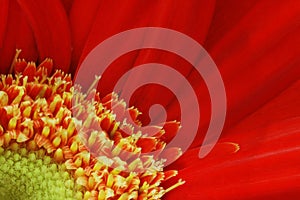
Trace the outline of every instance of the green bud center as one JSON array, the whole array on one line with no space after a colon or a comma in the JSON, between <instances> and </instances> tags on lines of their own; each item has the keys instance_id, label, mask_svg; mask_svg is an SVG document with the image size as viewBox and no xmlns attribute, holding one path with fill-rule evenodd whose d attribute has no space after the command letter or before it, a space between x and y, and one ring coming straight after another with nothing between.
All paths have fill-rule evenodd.
<instances>
[{"instance_id":1,"label":"green bud center","mask_svg":"<svg viewBox=\"0 0 300 200\"><path fill-rule=\"evenodd\" d=\"M82 199L82 193L67 170L66 170L64 165L55 163L49 156L45 155L44 151L42 150L30 152L25 148L19 148L16 150L0 148L0 200L67 200Z\"/></svg>"}]
</instances>

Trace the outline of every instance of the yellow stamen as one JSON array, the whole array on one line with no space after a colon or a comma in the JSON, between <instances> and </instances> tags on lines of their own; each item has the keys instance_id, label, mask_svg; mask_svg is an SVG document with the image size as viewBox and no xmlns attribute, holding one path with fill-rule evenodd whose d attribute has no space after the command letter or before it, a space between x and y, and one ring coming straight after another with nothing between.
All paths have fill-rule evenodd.
<instances>
[{"instance_id":1,"label":"yellow stamen","mask_svg":"<svg viewBox=\"0 0 300 200\"><path fill-rule=\"evenodd\" d=\"M186 181L182 181L181 178L178 182L165 190L165 193L167 193L176 188L186 183L184 182Z\"/></svg>"},{"instance_id":2,"label":"yellow stamen","mask_svg":"<svg viewBox=\"0 0 300 200\"><path fill-rule=\"evenodd\" d=\"M101 99L94 89L100 77L98 77L90 87L87 94L83 94L78 86L72 86L70 75L65 74L61 71L56 71L52 77L47 77L46 68L40 65L38 71L33 69L37 67L34 62L27 63L17 62L21 65L27 64L27 75L23 77L22 72L15 75L1 75L0 107L5 115L3 122L0 126L0 151L4 156L0 158L0 162L12 156L3 167L7 169L15 163L13 170L18 170L36 182L43 184L44 179L55 181L48 184L59 185L59 189L55 189L58 194L63 193L74 199L117 199L121 200L132 199L161 199L162 195L185 183L181 181L167 189L162 188L160 184L164 179L164 161L152 156L143 155L148 140L149 149L163 149L166 145L160 137L164 134L148 137L140 131L142 124L135 118L142 113L133 107L128 109L124 101L118 99L118 95L112 94ZM135 119L136 124L127 123L125 118L116 115L111 108L111 106L118 109L129 110ZM22 184L18 187L28 190L31 195L37 189L32 186ZM36 199L43 199L41 191L36 191L37 196L32 197ZM51 61L47 60L42 64L48 66ZM19 163L24 157L27 163ZM164 133L163 127L159 127L160 131ZM54 193L48 190L49 194ZM51 199L45 196L46 200Z\"/></svg>"},{"instance_id":3,"label":"yellow stamen","mask_svg":"<svg viewBox=\"0 0 300 200\"><path fill-rule=\"evenodd\" d=\"M12 74L15 64L22 50L20 49L16 49L16 51L15 55L13 59L13 61L10 67L9 74Z\"/></svg>"}]
</instances>

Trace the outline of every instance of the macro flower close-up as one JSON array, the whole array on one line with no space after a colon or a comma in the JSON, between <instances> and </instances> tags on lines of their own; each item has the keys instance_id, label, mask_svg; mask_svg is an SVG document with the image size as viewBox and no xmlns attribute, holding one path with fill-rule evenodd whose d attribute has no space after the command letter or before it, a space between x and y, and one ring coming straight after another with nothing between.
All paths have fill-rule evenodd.
<instances>
[{"instance_id":1,"label":"macro flower close-up","mask_svg":"<svg viewBox=\"0 0 300 200\"><path fill-rule=\"evenodd\" d=\"M0 200L58 200L63 199L106 200L160 200L172 199L205 200L296 199L300 198L300 144L300 66L300 2L296 0L249 0L245 1L231 0L148 1L48 0L39 1L29 0L0 0Z\"/></svg>"}]
</instances>

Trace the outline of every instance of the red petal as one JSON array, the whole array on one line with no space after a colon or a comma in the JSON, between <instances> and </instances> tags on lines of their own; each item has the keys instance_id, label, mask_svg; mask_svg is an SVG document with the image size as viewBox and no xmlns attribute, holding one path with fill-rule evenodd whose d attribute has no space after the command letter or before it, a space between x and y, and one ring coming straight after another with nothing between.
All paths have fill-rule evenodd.
<instances>
[{"instance_id":1,"label":"red petal","mask_svg":"<svg viewBox=\"0 0 300 200\"><path fill-rule=\"evenodd\" d=\"M58 0L47 0L43 1L25 0L18 0L18 2L25 14L29 22L34 33L35 39L37 43L37 47L39 51L39 58L41 62L48 57L52 58L54 61L54 66L58 67L64 71L68 71L70 63L71 53L71 45L70 36L69 25L65 11L60 1Z\"/></svg>"},{"instance_id":2,"label":"red petal","mask_svg":"<svg viewBox=\"0 0 300 200\"><path fill-rule=\"evenodd\" d=\"M283 92L271 101L266 104L251 115L246 118L241 122L234 127L231 128L228 132L228 134L225 133L228 140L232 140L235 139L237 143L243 144L247 144L251 138L262 138L273 137L276 133L271 132L267 135L260 132L256 131L262 127L271 126L271 125L275 126L279 122L299 117L300 115L300 97L299 93L300 87L300 80L299 80L288 88ZM252 134L242 134L246 130L253 130ZM279 126L279 130L285 128Z\"/></svg>"},{"instance_id":3,"label":"red petal","mask_svg":"<svg viewBox=\"0 0 300 200\"><path fill-rule=\"evenodd\" d=\"M88 1L82 0L78 0L73 2L72 7L70 11L70 16L69 18L70 22L73 46L72 63L70 71L75 72L77 65L82 53L82 51L86 42L88 36L96 18L96 17L98 10L99 5L101 2L97 0Z\"/></svg>"},{"instance_id":4,"label":"red petal","mask_svg":"<svg viewBox=\"0 0 300 200\"><path fill-rule=\"evenodd\" d=\"M70 11L74 2L74 0L61 0L62 3L67 13L69 14Z\"/></svg>"},{"instance_id":5,"label":"red petal","mask_svg":"<svg viewBox=\"0 0 300 200\"><path fill-rule=\"evenodd\" d=\"M6 30L7 21L8 13L8 9L9 1L7 0L0 0L0 48L2 48L4 37L4 36L6 32L5 30Z\"/></svg>"},{"instance_id":6,"label":"red petal","mask_svg":"<svg viewBox=\"0 0 300 200\"><path fill-rule=\"evenodd\" d=\"M201 163L201 167L199 164L199 170L219 163L221 159L222 160L225 160L229 158L240 150L240 148L239 144L231 142L218 142L214 147L207 157L205 157ZM176 161L170 165L167 169L171 169L182 170L191 166L195 165L195 161L200 162L198 155L201 149L197 148L193 148L195 149L190 149L186 152ZM200 148L206 148L206 146L204 146Z\"/></svg>"},{"instance_id":7,"label":"red petal","mask_svg":"<svg viewBox=\"0 0 300 200\"><path fill-rule=\"evenodd\" d=\"M205 45L210 47L216 44L221 40L223 39L224 35L224 34L228 33L237 26L238 23L247 15L251 12L253 8L256 4L260 2L260 0L250 0L242 2L241 2L237 0L230 0L222 1L218 0L220 1L216 1L215 10L214 14L208 34L207 41L206 39Z\"/></svg>"},{"instance_id":8,"label":"red petal","mask_svg":"<svg viewBox=\"0 0 300 200\"><path fill-rule=\"evenodd\" d=\"M300 19L300 2L291 0L283 2L279 0L275 3L265 0L261 1L257 1L253 7L251 2L246 6L252 8L242 15L239 11L238 17L230 17L233 21L227 22L225 30L219 29L223 20L221 18L227 17L227 12L229 16L235 15L230 12L234 12L230 6L219 7L220 11L224 15L216 15L215 21L212 25L212 31L218 30L219 40L214 37L212 39L208 34L208 41L206 46L219 68L225 85L227 96L227 108L226 129L253 112L265 103L273 98L299 78L300 70L299 66L300 62L299 58L300 52L299 44L300 40L298 36L300 33L300 27L298 22ZM201 117L203 133L210 119L209 116ZM197 93L201 94L206 88L200 84L197 89ZM210 107L210 102L209 100L201 104L204 108ZM194 146L199 145L202 139L199 136L195 141ZM237 7L243 3L235 0L229 2L235 2ZM276 18L276 23L273 22Z\"/></svg>"},{"instance_id":9,"label":"red petal","mask_svg":"<svg viewBox=\"0 0 300 200\"><path fill-rule=\"evenodd\" d=\"M275 137L259 140L245 147L241 146L241 150L236 155L229 159L228 158L223 160L219 158L219 164L211 166L207 168L201 167L197 170L201 166L201 162L195 162L193 166L189 167L181 172L187 175L186 180L189 186L198 184L197 190L200 192L196 192L196 188L190 192L191 196L197 196L206 199L213 196L218 199L247 199L270 199L275 197L278 199L293 195L293 199L299 198L299 193L295 193L300 189L299 181L300 179L299 168L300 162L299 155L300 151L298 142L300 138L300 132L298 125L300 121L297 119L290 127L284 126L293 130ZM259 130L264 133L267 130ZM189 173L193 171L195 173Z\"/></svg>"},{"instance_id":10,"label":"red petal","mask_svg":"<svg viewBox=\"0 0 300 200\"><path fill-rule=\"evenodd\" d=\"M300 84L300 80L283 93L247 118L237 126L232 128L222 140L230 141L238 143L240 147L239 151L234 154L230 153L225 154L219 151L219 144L217 144L211 153L203 159L198 158L199 149L194 149L187 152L177 161L168 167L174 169L182 169L179 174L187 183L169 194L168 198L172 199L173 195L182 195L189 199L198 199L201 197L205 199L279 199L295 199L299 198L299 170L300 163L298 158L300 152L299 143L300 131L299 127L300 121L300 98L299 94Z\"/></svg>"},{"instance_id":11,"label":"red petal","mask_svg":"<svg viewBox=\"0 0 300 200\"><path fill-rule=\"evenodd\" d=\"M299 42L300 27L296 24L300 19L299 13L300 3L293 1L279 2L275 4L268 1L260 1L249 14L245 16L233 30L227 34L221 42L213 48L212 52L217 63L221 63L225 84L227 83L227 87L229 103L229 108L233 108L229 119L233 121L240 116L247 114L252 110L260 106L280 92L298 78L300 73L299 62L298 56L300 53L298 46ZM244 36L248 31L252 35ZM223 52L228 52L225 59ZM275 16L276 18L276 23L272 23ZM253 102L253 97L257 98Z\"/></svg>"},{"instance_id":12,"label":"red petal","mask_svg":"<svg viewBox=\"0 0 300 200\"><path fill-rule=\"evenodd\" d=\"M87 41L81 58L81 62L91 50L97 45L106 39L114 35L123 31L139 27L162 27L176 30L185 34L203 43L207 32L212 15L214 6L214 1L184 1L176 2L170 1L158 2L154 4L150 4L146 2L136 0L129 3L125 2L101 2L98 9L99 11L94 11L90 14L81 9L87 7L85 0L79 2L75 8L75 2L71 14L75 12L76 17L72 18L74 26L80 25L76 29L80 30L74 40L79 39L81 47ZM103 76L103 86L101 89L103 96L111 91L115 81L128 70L137 64L144 63L152 60L161 58L161 52L150 51L144 50L130 53L125 56L120 56L113 65L110 72L107 77ZM166 60L173 65L180 59L175 59L170 55ZM95 12L97 13L93 24L90 19L88 22L80 23L84 18L91 19ZM190 67L181 66L181 69L188 72ZM93 25L91 30L86 25L86 23ZM123 45L130 44L130 41L124 41ZM76 45L75 52L78 51ZM96 7L97 5L88 5ZM85 39L89 33L87 40Z\"/></svg>"},{"instance_id":13,"label":"red petal","mask_svg":"<svg viewBox=\"0 0 300 200\"><path fill-rule=\"evenodd\" d=\"M300 151L299 145L300 133L299 125L300 118L285 122L284 120L281 124L273 125L256 130L262 134L267 135L272 134L273 137L252 138L247 144L243 144L238 152L230 156L210 155L204 159L199 159L190 156L191 161L189 166L179 172L179 176L187 181L185 185L178 188L177 192L171 192L167 197L171 199L175 194L178 198L182 196L189 199L200 199L198 198L210 199L283 199L287 196L294 197L290 199L295 199L299 198L300 178L299 170L300 162L298 158ZM247 132L243 133L251 135L251 131Z\"/></svg>"},{"instance_id":14,"label":"red petal","mask_svg":"<svg viewBox=\"0 0 300 200\"><path fill-rule=\"evenodd\" d=\"M9 1L9 10L7 18L7 22L3 37L3 41L2 45L0 49L0 63L1 67L0 69L0 73L8 73L9 70L17 49L22 49L23 53L19 56L30 60L35 61L37 57L37 52L35 44L35 40L30 26L26 18L26 16L16 1L12 0L13 1Z\"/></svg>"}]
</instances>

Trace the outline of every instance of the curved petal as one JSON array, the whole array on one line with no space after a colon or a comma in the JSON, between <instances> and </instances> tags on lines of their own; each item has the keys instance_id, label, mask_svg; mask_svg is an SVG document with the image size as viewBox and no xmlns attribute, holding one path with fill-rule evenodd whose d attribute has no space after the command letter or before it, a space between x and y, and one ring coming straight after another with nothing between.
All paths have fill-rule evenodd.
<instances>
[{"instance_id":1,"label":"curved petal","mask_svg":"<svg viewBox=\"0 0 300 200\"><path fill-rule=\"evenodd\" d=\"M225 34L227 34L231 31L240 23L243 18L251 12L254 7L261 1L259 0L250 0L242 2L235 0L226 0L228 1L217 0L216 2L214 15L211 24L205 44L208 48L210 48L215 45L223 39Z\"/></svg>"},{"instance_id":2,"label":"curved petal","mask_svg":"<svg viewBox=\"0 0 300 200\"><path fill-rule=\"evenodd\" d=\"M176 192L167 195L170 200L175 197L184 197L190 199L264 199L295 199L299 198L300 178L299 170L300 163L299 159L300 147L299 143L300 135L300 97L298 93L300 86L300 80L277 97L250 116L238 125L229 130L228 134L221 140L226 141L231 141L239 144L239 150L234 154L225 154L218 151L219 145L203 160L198 159L198 149L190 150L171 167L181 169L179 175L182 179L186 180L186 184L178 188Z\"/></svg>"},{"instance_id":3,"label":"curved petal","mask_svg":"<svg viewBox=\"0 0 300 200\"><path fill-rule=\"evenodd\" d=\"M7 2L6 7L7 5L7 16L0 16L4 27L2 34L2 44L0 47L0 65L1 63L0 73L8 73L10 69L10 66L15 55L16 49L22 49L23 51L21 57L35 61L38 55L37 50L35 44L35 39L33 33L25 15L19 5L16 0L12 0ZM5 9L5 4L3 8L2 6L1 9ZM1 12L1 15L5 13Z\"/></svg>"},{"instance_id":4,"label":"curved petal","mask_svg":"<svg viewBox=\"0 0 300 200\"><path fill-rule=\"evenodd\" d=\"M214 1L180 1L176 2L172 1L155 1L151 2L137 1L131 1L129 5L127 2L101 2L97 11L95 20L91 30L86 28L73 39L79 38L83 38L81 45L85 44L81 59L81 62L89 52L97 45L106 39L120 32L139 27L162 27L176 30L188 35L203 44L210 22L214 7ZM183 73L188 74L190 70L190 66L186 65L178 67L177 62L182 63L181 58L177 58L172 55L165 56L166 52L146 50L129 52L125 55L119 57L110 67L101 79L100 86L102 95L109 93L113 88L115 82L127 71L133 67L142 64L152 62L167 63L172 66L179 68ZM71 18L73 12L77 15L76 19L73 23L73 28L77 23L75 22L80 20L80 16L86 15L85 11L79 14L78 10L82 7L78 4L75 8L75 3L71 12ZM121 45L127 45L131 41L124 41ZM89 34L88 39L85 38L85 34ZM82 1L82 5L87 2ZM92 18L89 14L88 18ZM169 98L167 95L165 99Z\"/></svg>"},{"instance_id":5,"label":"curved petal","mask_svg":"<svg viewBox=\"0 0 300 200\"><path fill-rule=\"evenodd\" d=\"M101 2L97 0L86 1L82 0L76 0L78 1L74 1L70 10L69 18L71 30L72 44L73 51L72 54L71 68L71 72L74 72L76 69L83 50L88 36L96 18L97 12L101 10L99 10L99 5Z\"/></svg>"},{"instance_id":6,"label":"curved petal","mask_svg":"<svg viewBox=\"0 0 300 200\"><path fill-rule=\"evenodd\" d=\"M87 2L81 1L73 3L71 21L73 21L73 28L77 25L82 26L86 28L86 24L92 25L92 31L89 35L82 58L84 58L89 51L104 40L113 35L123 31L138 27L149 27L153 26L158 27L163 27L173 29L184 33L203 43L210 23L214 6L214 0L208 3L204 1L177 1L179 2L167 1L161 2L157 1L151 2L131 1L129 5L127 2L103 2L98 5L96 2L90 2L86 5ZM90 23L91 20L86 21L84 18L89 19L96 14L95 24ZM85 8L93 8L98 10L91 13ZM81 34L86 35L86 32ZM84 24L81 22L85 20Z\"/></svg>"},{"instance_id":7,"label":"curved petal","mask_svg":"<svg viewBox=\"0 0 300 200\"><path fill-rule=\"evenodd\" d=\"M298 56L300 52L298 45L300 41L298 36L300 32L300 26L298 22L300 19L300 6L299 2L290 0L285 2L279 1L274 2L266 1L260 1L241 19L236 23L234 28L229 31L224 33L222 40L208 47L213 57L219 66L223 76L224 81L227 87L229 108L233 110L229 113L230 121L235 121L242 116L248 114L256 108L272 98L299 78L299 69L298 65L300 60ZM276 18L276 23L273 22ZM255 96L255 101L252 100Z\"/></svg>"},{"instance_id":8,"label":"curved petal","mask_svg":"<svg viewBox=\"0 0 300 200\"><path fill-rule=\"evenodd\" d=\"M293 84L283 92L275 98L274 98L255 112L250 115L239 123L228 130L228 134L224 136L229 140L243 144L247 144L252 138L259 138L263 137L264 138L271 137L276 133L268 132L269 134L267 135L257 131L263 127L270 126L276 126L276 124L286 120L296 118L300 116L300 97L299 93L300 85L300 80ZM252 130L252 134L241 134L246 130ZM278 126L278 129L282 129L286 127Z\"/></svg>"},{"instance_id":9,"label":"curved petal","mask_svg":"<svg viewBox=\"0 0 300 200\"><path fill-rule=\"evenodd\" d=\"M236 4L232 9L230 6L219 6L223 3L217 3L216 13L222 12L220 14L216 14L210 29L205 46L208 50L218 66L223 78L227 95L228 110L227 115L226 128L231 127L240 120L253 112L268 101L273 98L299 78L300 70L299 66L300 62L299 57L300 51L299 47L300 39L298 35L300 34L300 24L298 23L300 19L300 2L291 0L271 2L267 0L259 1L250 1L243 9L244 2L231 0L229 5ZM209 116L203 116L201 124L201 131L206 130L209 119L210 120ZM235 9L239 7L240 4L243 10L248 7L250 9L243 13L239 12L235 13ZM197 90L199 94L206 89L203 84L198 84ZM203 134L195 140L194 146L200 144ZM205 107L210 107L210 102L206 101L200 106ZM196 73L191 73L189 78L196 77ZM225 25L221 24L226 21Z\"/></svg>"},{"instance_id":10,"label":"curved petal","mask_svg":"<svg viewBox=\"0 0 300 200\"><path fill-rule=\"evenodd\" d=\"M68 71L70 63L71 55L71 43L69 25L66 13L62 4L61 1L57 0L33 1L35 0L18 0L18 2L30 24L34 34L39 54L39 60L41 61L50 56L54 61L54 66L64 71Z\"/></svg>"},{"instance_id":11,"label":"curved petal","mask_svg":"<svg viewBox=\"0 0 300 200\"><path fill-rule=\"evenodd\" d=\"M277 126L259 130L264 133L269 131L278 134L275 136L260 140L254 139L247 145L241 145L240 151L230 157L221 158L217 157L218 162L204 163L210 161L204 160L194 160L194 164L179 172L186 181L186 185L178 189L178 193L170 193L170 195L182 195L189 199L245 199L282 199L288 197L294 197L290 199L296 199L300 197L298 192L300 187L299 181L300 179L299 169L300 163L298 157L300 152L300 148L298 142L300 138L300 130L298 126L300 118L288 122L283 122L284 129L278 129Z\"/></svg>"}]
</instances>

